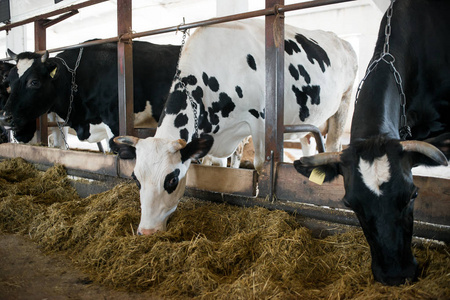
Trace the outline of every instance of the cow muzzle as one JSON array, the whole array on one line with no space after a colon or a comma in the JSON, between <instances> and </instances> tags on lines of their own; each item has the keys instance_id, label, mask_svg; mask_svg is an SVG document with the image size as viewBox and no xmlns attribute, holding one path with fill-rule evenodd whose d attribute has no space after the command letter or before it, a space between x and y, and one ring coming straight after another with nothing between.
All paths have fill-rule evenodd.
<instances>
[{"instance_id":1,"label":"cow muzzle","mask_svg":"<svg viewBox=\"0 0 450 300\"><path fill-rule=\"evenodd\" d=\"M0 111L0 125L6 127L12 127L13 120L12 116L7 114L6 112L2 111Z\"/></svg>"},{"instance_id":2,"label":"cow muzzle","mask_svg":"<svg viewBox=\"0 0 450 300\"><path fill-rule=\"evenodd\" d=\"M137 234L141 236L144 235L151 235L157 232L159 230L157 229L144 229L138 228Z\"/></svg>"}]
</instances>

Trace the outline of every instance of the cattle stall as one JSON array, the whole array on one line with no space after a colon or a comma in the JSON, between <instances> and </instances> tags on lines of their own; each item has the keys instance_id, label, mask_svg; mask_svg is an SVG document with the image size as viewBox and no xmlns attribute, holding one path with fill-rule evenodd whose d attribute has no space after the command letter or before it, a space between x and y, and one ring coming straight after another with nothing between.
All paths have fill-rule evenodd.
<instances>
[{"instance_id":1,"label":"cattle stall","mask_svg":"<svg viewBox=\"0 0 450 300\"><path fill-rule=\"evenodd\" d=\"M283 14L291 10L342 2L330 0L284 5L284 1L266 1L266 9L258 11L136 33L131 31L131 0L117 1L118 19L118 37L49 50L55 52L72 48L88 47L89 45L113 41L118 43L119 77L119 102L120 134L137 136L142 138L154 135L154 129L133 127L132 53L132 39L166 32L183 31L191 28L264 15L266 16L266 70L270 70L267 75L266 84L266 143L264 168L260 174L253 170L212 167L193 164L188 171L186 195L202 199L228 203L246 207L255 206L284 210L308 219L309 226L325 226L321 221L326 221L327 229L335 224L358 226L358 221L353 212L347 209L341 201L344 191L342 178L331 183L325 183L319 186L298 174L290 163L283 163L283 134L287 131L298 130L321 132L313 128L293 128L283 125L283 93L284 73L283 66L284 46L276 40L283 40ZM80 194L86 196L110 189L119 183L131 178L134 161L122 160L117 156L99 153L53 149L19 144L1 144L0 149L0 159L22 157L44 171L57 163L65 166L69 175L75 176L73 182ZM448 179L422 176L415 176L414 181L421 191L415 206L414 236L450 242L450 187ZM34 18L36 35L35 51L43 51L45 47L45 28L70 16L75 9L103 1L88 1L76 7ZM47 118L41 118L39 122L40 141L45 145L47 138ZM62 13L68 13L51 21L43 19ZM0 28L4 30L13 27L15 23ZM75 178L90 179L89 183ZM321 145L320 135L316 136Z\"/></svg>"},{"instance_id":2,"label":"cattle stall","mask_svg":"<svg viewBox=\"0 0 450 300\"><path fill-rule=\"evenodd\" d=\"M131 12L131 1L118 1L118 36L102 40L48 50L54 52L102 43L111 42L118 42L119 77L119 99L120 133L144 137L153 135L155 129L133 128L132 51L131 39L161 33L186 30L196 27L265 15L267 24L266 29L266 64L271 73L266 81L266 160L263 172L259 175L253 170L223 168L198 165L193 165L188 175L187 194L200 197L242 205L260 205L272 208L280 208L311 218L352 225L359 225L353 213L345 208L341 201L343 194L343 186L342 179L320 186L305 179L293 169L291 164L283 163L283 119L278 112L283 110L283 69L280 63L283 57L284 49L282 43L276 47L274 41L283 32L270 24L285 24L280 16L292 10L343 2L326 0L284 6L284 1L266 1L266 9L257 11L142 32L129 32L132 17ZM55 163L62 163L68 168L69 173L78 174L101 181L109 181L115 178L129 178L133 169L132 162L124 161L110 155L50 149L25 145L11 144L2 144L1 158L22 157L36 164L49 166ZM448 241L450 229L450 186L447 179L421 176L415 176L415 181L421 192L415 207L415 235L440 240ZM94 5L102 1L89 1L14 24L3 26L0 30L7 30L25 23L34 22L36 35L35 48L37 52L45 50L46 40L45 29L50 26L69 17L85 6ZM47 118L40 118L38 122L38 138L44 145L47 141ZM53 16L60 16L52 20L47 19ZM220 182L210 178L221 178ZM90 166L86 170L82 166Z\"/></svg>"}]
</instances>

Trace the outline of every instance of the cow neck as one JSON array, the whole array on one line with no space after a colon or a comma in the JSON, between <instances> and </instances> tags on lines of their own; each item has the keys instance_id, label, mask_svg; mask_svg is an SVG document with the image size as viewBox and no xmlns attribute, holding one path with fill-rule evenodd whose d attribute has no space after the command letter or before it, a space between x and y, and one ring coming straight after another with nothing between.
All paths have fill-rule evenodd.
<instances>
[{"instance_id":1,"label":"cow neck","mask_svg":"<svg viewBox=\"0 0 450 300\"><path fill-rule=\"evenodd\" d=\"M377 73L368 78L361 91L359 101L355 106L355 110L353 116L351 130L351 142L355 140L368 138L381 135L385 135L390 138L395 139L400 139L399 121L400 117L400 111L398 101L396 101L397 88L394 82L386 74L390 73L388 65L383 64L378 66Z\"/></svg>"},{"instance_id":2,"label":"cow neck","mask_svg":"<svg viewBox=\"0 0 450 300\"><path fill-rule=\"evenodd\" d=\"M78 87L76 83L76 72L80 63L84 48L80 48L77 60L73 69L70 68L63 58L59 57L54 57L60 60L60 61L71 75L71 80L70 93L68 106L66 115L65 116L58 114L59 115L65 119L63 124L57 122L58 126L61 131L61 127L65 126L68 124L73 107L74 95L78 90ZM65 103L65 101L62 102Z\"/></svg>"},{"instance_id":3,"label":"cow neck","mask_svg":"<svg viewBox=\"0 0 450 300\"><path fill-rule=\"evenodd\" d=\"M389 103L383 103L384 113L380 122L374 124L380 124L380 130L383 132L383 126L389 126L384 131L388 131L387 134L389 134L389 128L395 128L399 133L394 135L399 137L403 140L412 136L410 127L408 126L406 112L406 97L403 88L403 84L401 75L394 64L396 60L394 56L390 51L390 38L392 30L391 23L393 12L393 6L396 0L391 0L391 3L386 13L386 24L384 29L385 39L381 53L378 59L373 58L367 69L365 76L361 81L356 92L355 103L355 115L356 113L358 100L364 83L370 75L376 70L385 69L379 66L379 63L385 63L389 66L389 70L381 73L386 74L392 73L400 100L400 112L397 118L398 119L386 118L386 115L392 114L392 111L387 111L387 109L396 111L396 107L390 107L392 103L396 102L389 96L397 94L394 92L388 92L388 89L384 90L384 94L380 100L387 100ZM394 120L398 120L399 125L395 126L395 121L393 127L390 123ZM377 96L376 91L371 93L376 99L380 93ZM359 119L365 122L367 119ZM387 87L391 85L388 82ZM370 101L375 102L372 98ZM378 89L381 87L376 85ZM372 113L376 113L375 109Z\"/></svg>"}]
</instances>

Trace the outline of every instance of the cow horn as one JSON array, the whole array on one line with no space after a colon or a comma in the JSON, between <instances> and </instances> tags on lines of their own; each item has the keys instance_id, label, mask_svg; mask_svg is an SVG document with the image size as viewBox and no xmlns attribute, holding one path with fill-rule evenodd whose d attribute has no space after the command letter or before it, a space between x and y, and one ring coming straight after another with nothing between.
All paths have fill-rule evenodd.
<instances>
[{"instance_id":1,"label":"cow horn","mask_svg":"<svg viewBox=\"0 0 450 300\"><path fill-rule=\"evenodd\" d=\"M113 141L118 144L128 145L131 146L135 147L139 140L139 138L132 136L117 136L119 137L115 137Z\"/></svg>"},{"instance_id":2,"label":"cow horn","mask_svg":"<svg viewBox=\"0 0 450 300\"><path fill-rule=\"evenodd\" d=\"M41 57L41 62L44 63L46 62L49 56L49 54L47 50L45 52Z\"/></svg>"},{"instance_id":3,"label":"cow horn","mask_svg":"<svg viewBox=\"0 0 450 300\"><path fill-rule=\"evenodd\" d=\"M342 152L326 152L324 153L320 153L313 156L303 157L300 158L300 163L306 166L318 166L332 163L336 163L340 162L340 156Z\"/></svg>"},{"instance_id":4,"label":"cow horn","mask_svg":"<svg viewBox=\"0 0 450 300\"><path fill-rule=\"evenodd\" d=\"M179 139L171 142L171 147L170 151L173 153L182 149L187 145L186 141L183 139Z\"/></svg>"},{"instance_id":5,"label":"cow horn","mask_svg":"<svg viewBox=\"0 0 450 300\"><path fill-rule=\"evenodd\" d=\"M448 162L444 154L437 148L431 144L427 143L427 142L411 140L412 141L401 141L400 143L402 146L404 151L413 152L417 152L422 154L430 158L441 165L448 166Z\"/></svg>"},{"instance_id":6,"label":"cow horn","mask_svg":"<svg viewBox=\"0 0 450 300\"><path fill-rule=\"evenodd\" d=\"M7 50L7 54L16 61L17 61L17 54L13 52L13 51L8 48Z\"/></svg>"}]
</instances>

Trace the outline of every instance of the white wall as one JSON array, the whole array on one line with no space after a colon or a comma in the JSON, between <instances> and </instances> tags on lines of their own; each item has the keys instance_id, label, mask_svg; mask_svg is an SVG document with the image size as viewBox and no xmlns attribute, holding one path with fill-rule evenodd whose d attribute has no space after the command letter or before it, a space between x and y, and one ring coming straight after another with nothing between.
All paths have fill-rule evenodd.
<instances>
[{"instance_id":1,"label":"white wall","mask_svg":"<svg viewBox=\"0 0 450 300\"><path fill-rule=\"evenodd\" d=\"M365 70L372 55L381 18L390 0L360 0L352 2L339 4L323 7L300 10L286 13L285 23L309 29L321 29L335 32L339 36L351 43L358 55L359 69L356 82L356 86L364 75ZM180 24L185 16L186 23L232 14L265 8L265 0L173 0L169 1L153 0L133 0L133 30L138 32ZM80 13L58 24L51 27L47 30L47 49L76 44L94 38L106 38L116 36L117 32L116 0L111 0L91 7L79 9ZM12 22L18 21L76 3L84 2L86 0L65 0L56 5L52 0L21 0L11 1L12 17ZM7 46L17 53L27 50L34 51L34 34L33 23L12 30L8 34L0 31L0 58L4 57ZM181 44L181 34L169 33L161 35L141 38L155 43ZM285 0L286 5L306 0Z\"/></svg>"}]
</instances>

